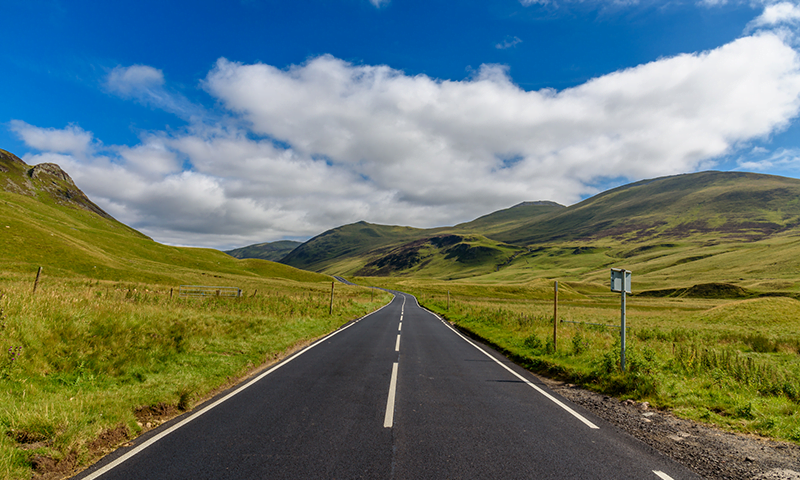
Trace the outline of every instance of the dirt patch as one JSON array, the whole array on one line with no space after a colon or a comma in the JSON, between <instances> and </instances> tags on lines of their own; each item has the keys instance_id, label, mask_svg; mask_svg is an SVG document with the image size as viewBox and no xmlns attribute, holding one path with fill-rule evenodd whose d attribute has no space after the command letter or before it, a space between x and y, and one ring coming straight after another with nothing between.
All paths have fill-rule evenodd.
<instances>
[{"instance_id":1,"label":"dirt patch","mask_svg":"<svg viewBox=\"0 0 800 480\"><path fill-rule=\"evenodd\" d=\"M800 445L770 440L755 436L726 432L711 426L677 418L669 412L651 409L646 403L638 403L631 400L620 401L612 397L588 391L567 383L541 378L554 391L679 462L705 479L800 479Z\"/></svg>"},{"instance_id":2,"label":"dirt patch","mask_svg":"<svg viewBox=\"0 0 800 480\"><path fill-rule=\"evenodd\" d=\"M52 480L64 478L70 474L76 467L78 463L78 457L75 452L71 452L60 460L56 460L50 457L38 455L31 458L30 461L34 472L32 478L34 480Z\"/></svg>"},{"instance_id":3,"label":"dirt patch","mask_svg":"<svg viewBox=\"0 0 800 480\"><path fill-rule=\"evenodd\" d=\"M103 455L109 453L118 447L122 443L130 438L130 433L128 427L120 423L116 428L107 430L101 433L99 437L89 444L89 451L91 456Z\"/></svg>"}]
</instances>

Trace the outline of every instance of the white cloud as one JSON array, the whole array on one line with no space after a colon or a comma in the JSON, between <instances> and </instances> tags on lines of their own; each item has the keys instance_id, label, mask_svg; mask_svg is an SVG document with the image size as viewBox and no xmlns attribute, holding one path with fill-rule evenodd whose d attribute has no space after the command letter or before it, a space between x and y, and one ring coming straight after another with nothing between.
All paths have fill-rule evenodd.
<instances>
[{"instance_id":1,"label":"white cloud","mask_svg":"<svg viewBox=\"0 0 800 480\"><path fill-rule=\"evenodd\" d=\"M641 179L709 168L718 157L751 147L750 140L767 138L790 123L800 108L800 61L797 53L776 34L761 32L704 53L679 55L603 76L567 90L524 91L514 84L504 66L484 65L474 77L463 81L438 80L422 75L410 76L386 66L354 65L327 55L284 70L263 64L243 64L220 59L202 85L238 122L239 128L198 121L182 132L153 132L135 146L104 147L80 128L44 129L17 122L11 125L27 144L44 152L25 160L57 159L83 189L109 213L158 240L171 243L230 247L287 237L310 236L336 226L358 220L425 227L457 223L526 200L554 200L567 205L596 190L596 185L609 178ZM166 91L160 72L139 68L127 83L115 80L117 91L139 92L143 88ZM130 98L141 99L142 93L129 93Z\"/></svg>"},{"instance_id":2,"label":"white cloud","mask_svg":"<svg viewBox=\"0 0 800 480\"><path fill-rule=\"evenodd\" d=\"M83 156L92 152L94 140L91 132L87 132L77 126L71 125L63 129L45 128L40 128L19 120L12 120L9 125L11 130L17 134L27 145L39 150L60 153L64 153Z\"/></svg>"},{"instance_id":3,"label":"white cloud","mask_svg":"<svg viewBox=\"0 0 800 480\"><path fill-rule=\"evenodd\" d=\"M371 4L373 4L375 7L380 8L384 5L386 5L391 2L389 1L391 0L369 0Z\"/></svg>"},{"instance_id":4,"label":"white cloud","mask_svg":"<svg viewBox=\"0 0 800 480\"><path fill-rule=\"evenodd\" d=\"M104 86L108 92L127 99L133 99L144 105L162 109L188 119L202 114L201 108L193 104L182 95L169 91L165 87L165 79L162 71L153 67L145 65L133 65L128 67L118 66L111 70L106 77Z\"/></svg>"},{"instance_id":5,"label":"white cloud","mask_svg":"<svg viewBox=\"0 0 800 480\"><path fill-rule=\"evenodd\" d=\"M515 37L508 37L502 42L495 45L495 49L506 49L514 47L518 44L523 42L519 37L513 36Z\"/></svg>"},{"instance_id":6,"label":"white cloud","mask_svg":"<svg viewBox=\"0 0 800 480\"><path fill-rule=\"evenodd\" d=\"M797 23L800 19L800 7L794 3L786 2L781 2L766 6L762 14L751 22L747 28L756 28L768 26L773 26L788 23Z\"/></svg>"}]
</instances>

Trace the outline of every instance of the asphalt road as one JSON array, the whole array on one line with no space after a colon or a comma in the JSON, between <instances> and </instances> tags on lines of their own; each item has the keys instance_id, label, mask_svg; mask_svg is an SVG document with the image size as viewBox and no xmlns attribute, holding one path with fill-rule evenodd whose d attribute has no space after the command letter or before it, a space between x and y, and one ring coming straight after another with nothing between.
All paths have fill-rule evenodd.
<instances>
[{"instance_id":1,"label":"asphalt road","mask_svg":"<svg viewBox=\"0 0 800 480\"><path fill-rule=\"evenodd\" d=\"M377 312L351 324L281 362L257 378L138 438L130 447L121 448L75 478L129 479L136 478L161 479L313 479L446 479L469 478L494 479L693 479L699 477L642 443L552 393L533 376L486 347L465 338L433 314L420 308L413 297L398 292L392 303Z\"/></svg>"}]
</instances>

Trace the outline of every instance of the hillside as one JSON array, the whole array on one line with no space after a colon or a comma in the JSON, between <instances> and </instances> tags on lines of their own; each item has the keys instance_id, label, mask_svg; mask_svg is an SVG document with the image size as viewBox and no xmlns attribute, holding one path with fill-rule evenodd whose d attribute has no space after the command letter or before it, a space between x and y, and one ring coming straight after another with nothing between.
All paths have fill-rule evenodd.
<instances>
[{"instance_id":1,"label":"hillside","mask_svg":"<svg viewBox=\"0 0 800 480\"><path fill-rule=\"evenodd\" d=\"M234 284L239 285L248 278L276 277L301 281L329 281L327 276L299 270L289 266L260 260L238 260L213 249L172 247L160 244L135 230L117 221L89 200L64 171L54 164L30 166L9 152L0 149L0 270L7 273L28 274L43 265L47 276L66 277L78 276L101 280L145 282L168 284L192 283L225 285Z\"/></svg>"},{"instance_id":2,"label":"hillside","mask_svg":"<svg viewBox=\"0 0 800 480\"><path fill-rule=\"evenodd\" d=\"M257 244L230 250L224 252L238 259L252 258L273 261L279 261L296 248L302 244L302 242L291 241L287 240L271 242Z\"/></svg>"},{"instance_id":3,"label":"hillside","mask_svg":"<svg viewBox=\"0 0 800 480\"><path fill-rule=\"evenodd\" d=\"M623 186L604 192L577 204L547 215L528 218L492 235L496 239L514 244L527 245L559 241L590 241L610 237L620 241L644 242L659 239L703 238L754 241L797 227L800 223L800 180L769 175L735 172L715 172L711 171L646 180Z\"/></svg>"},{"instance_id":4,"label":"hillside","mask_svg":"<svg viewBox=\"0 0 800 480\"><path fill-rule=\"evenodd\" d=\"M538 278L565 278L604 282L609 266L624 266L637 272L638 289L686 289L698 284L725 281L745 284L757 291L795 291L794 282L769 280L793 277L787 269L800 268L794 258L800 251L796 238L800 221L800 180L760 174L729 172L703 172L642 181L610 190L567 208L551 202L528 202L452 227L421 229L375 225L363 222L331 230L298 247L281 262L325 273L366 276L417 276L442 279L469 278L476 282L500 283L529 281ZM484 252L465 262L460 260L457 251Z\"/></svg>"}]
</instances>

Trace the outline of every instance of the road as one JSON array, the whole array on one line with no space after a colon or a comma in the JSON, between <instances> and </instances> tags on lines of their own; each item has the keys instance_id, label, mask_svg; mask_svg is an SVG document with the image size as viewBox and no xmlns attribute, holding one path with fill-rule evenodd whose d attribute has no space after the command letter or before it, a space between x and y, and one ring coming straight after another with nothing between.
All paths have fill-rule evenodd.
<instances>
[{"instance_id":1,"label":"road","mask_svg":"<svg viewBox=\"0 0 800 480\"><path fill-rule=\"evenodd\" d=\"M93 479L214 479L218 478L257 479L447 479L470 478L493 479L694 479L699 477L649 447L549 391L538 379L488 348L465 338L436 316L419 307L413 296L397 292L393 301L384 308L349 325L279 363L255 379L142 436L74 478Z\"/></svg>"}]
</instances>

